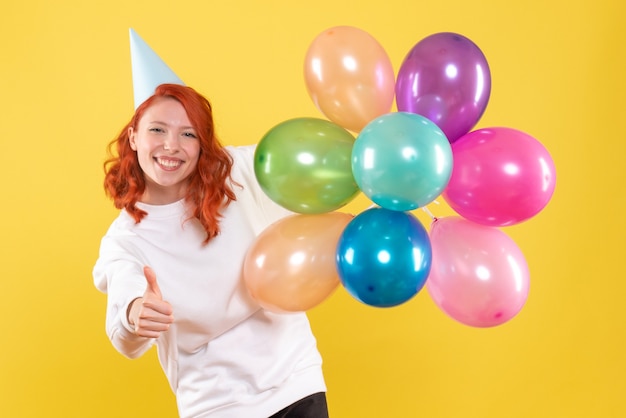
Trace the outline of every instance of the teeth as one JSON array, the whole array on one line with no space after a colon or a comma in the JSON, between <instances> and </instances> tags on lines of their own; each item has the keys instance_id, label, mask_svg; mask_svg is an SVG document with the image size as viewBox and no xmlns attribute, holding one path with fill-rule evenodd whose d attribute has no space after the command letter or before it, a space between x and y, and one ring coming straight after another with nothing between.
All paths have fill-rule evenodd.
<instances>
[{"instance_id":1,"label":"teeth","mask_svg":"<svg viewBox=\"0 0 626 418\"><path fill-rule=\"evenodd\" d=\"M167 168L174 168L179 166L183 163L181 161L177 160L169 160L157 159L157 162L161 165Z\"/></svg>"}]
</instances>

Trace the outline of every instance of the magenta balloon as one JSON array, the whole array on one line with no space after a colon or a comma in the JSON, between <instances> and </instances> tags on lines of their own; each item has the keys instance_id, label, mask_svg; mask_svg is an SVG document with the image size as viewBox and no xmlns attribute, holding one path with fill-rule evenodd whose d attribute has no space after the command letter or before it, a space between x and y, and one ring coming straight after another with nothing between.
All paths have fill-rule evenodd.
<instances>
[{"instance_id":1,"label":"magenta balloon","mask_svg":"<svg viewBox=\"0 0 626 418\"><path fill-rule=\"evenodd\" d=\"M483 53L471 40L459 34L444 32L431 35L417 43L409 52L400 67L396 81L396 101L398 110L419 114L430 119L442 130L451 144L472 129L481 117L487 105L491 90L491 78L489 66Z\"/></svg>"},{"instance_id":2,"label":"magenta balloon","mask_svg":"<svg viewBox=\"0 0 626 418\"><path fill-rule=\"evenodd\" d=\"M517 315L526 302L529 291L529 270L525 259L520 249L511 238L499 229L474 223L460 217L446 217L435 220L431 226L430 237L432 248L432 260L431 269L426 285L429 294L437 306L450 317L466 325L477 327L490 327L503 324Z\"/></svg>"},{"instance_id":3,"label":"magenta balloon","mask_svg":"<svg viewBox=\"0 0 626 418\"><path fill-rule=\"evenodd\" d=\"M556 179L555 167L552 158L544 146L528 134L511 128L496 127L470 132L452 144L453 164L451 177L442 195L444 199L456 213L474 222L491 226L508 226L520 223L534 216L542 210L550 200L554 192Z\"/></svg>"}]
</instances>

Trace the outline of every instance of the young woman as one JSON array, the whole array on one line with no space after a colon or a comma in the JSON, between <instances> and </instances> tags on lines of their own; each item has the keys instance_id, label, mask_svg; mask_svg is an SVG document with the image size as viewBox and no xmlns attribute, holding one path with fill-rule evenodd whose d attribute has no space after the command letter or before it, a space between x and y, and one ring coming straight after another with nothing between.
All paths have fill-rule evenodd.
<instances>
[{"instance_id":1,"label":"young woman","mask_svg":"<svg viewBox=\"0 0 626 418\"><path fill-rule=\"evenodd\" d=\"M96 288L107 294L106 331L114 347L129 359L139 357L155 344L162 367L176 396L180 416L233 418L300 417L328 417L320 355L305 313L277 314L262 309L248 294L241 277L242 264L247 248L265 227L289 213L267 198L256 181L253 164L254 147L223 147L215 135L210 102L191 88L175 84L161 84L155 94L139 106L128 124L110 146L116 150L105 164L105 191L121 211L102 240L99 257L93 271Z\"/></svg>"}]
</instances>

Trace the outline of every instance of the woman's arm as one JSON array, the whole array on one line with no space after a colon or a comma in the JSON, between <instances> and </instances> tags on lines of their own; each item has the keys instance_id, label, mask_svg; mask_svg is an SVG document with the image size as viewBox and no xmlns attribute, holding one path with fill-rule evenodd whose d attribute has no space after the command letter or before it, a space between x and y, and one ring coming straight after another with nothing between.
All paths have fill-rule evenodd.
<instances>
[{"instance_id":1,"label":"woman's arm","mask_svg":"<svg viewBox=\"0 0 626 418\"><path fill-rule=\"evenodd\" d=\"M138 335L135 331L135 327L129 323L128 314L132 303L143 296L146 290L147 286L143 271L143 265L139 257L133 254L132 249L126 249L116 240L105 237L102 241L99 258L93 270L94 283L100 291L107 294L107 302L105 326L107 335L113 345L120 353L129 358L137 358L147 351L154 344L154 339Z\"/></svg>"}]
</instances>

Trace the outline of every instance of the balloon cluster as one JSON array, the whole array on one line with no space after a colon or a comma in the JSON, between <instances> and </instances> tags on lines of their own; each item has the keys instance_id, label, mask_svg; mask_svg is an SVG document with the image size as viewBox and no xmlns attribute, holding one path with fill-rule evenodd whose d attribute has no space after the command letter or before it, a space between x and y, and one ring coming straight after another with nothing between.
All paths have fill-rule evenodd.
<instances>
[{"instance_id":1,"label":"balloon cluster","mask_svg":"<svg viewBox=\"0 0 626 418\"><path fill-rule=\"evenodd\" d=\"M522 222L538 214L551 199L555 186L555 166L547 150L533 137L516 129L501 127L472 130L484 113L491 91L491 74L485 55L471 40L457 33L436 33L421 40L407 53L396 77L390 59L377 40L362 29L338 25L317 35L306 53L304 72L307 90L315 106L328 118L295 118L276 125L260 140L255 155L255 174L263 190L275 202L296 213L273 224L259 236L244 260L244 280L253 297L265 308L279 312L307 311L329 296L340 283L358 301L376 307L389 307L404 303L425 287L435 304L450 317L471 327L497 326L513 318L525 304L529 288L529 270L521 250L501 228ZM411 211L425 206L441 196L459 216L433 218L429 233ZM335 211L354 199L360 191L375 204L355 216Z\"/></svg>"}]
</instances>

